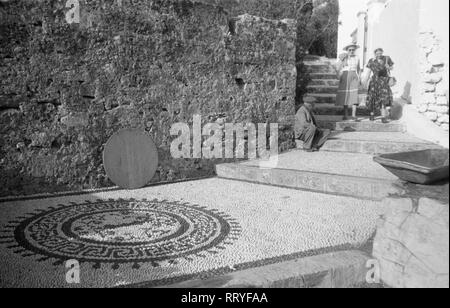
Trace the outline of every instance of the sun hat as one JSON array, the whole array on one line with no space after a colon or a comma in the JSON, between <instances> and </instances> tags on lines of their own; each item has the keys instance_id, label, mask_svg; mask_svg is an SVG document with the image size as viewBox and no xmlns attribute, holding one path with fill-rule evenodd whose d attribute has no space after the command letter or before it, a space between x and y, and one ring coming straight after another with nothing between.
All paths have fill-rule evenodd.
<instances>
[{"instance_id":1,"label":"sun hat","mask_svg":"<svg viewBox=\"0 0 450 308\"><path fill-rule=\"evenodd\" d=\"M342 50L347 51L348 51L349 48L354 47L356 49L360 48L360 46L356 44L351 44L349 45L343 48L345 49Z\"/></svg>"}]
</instances>

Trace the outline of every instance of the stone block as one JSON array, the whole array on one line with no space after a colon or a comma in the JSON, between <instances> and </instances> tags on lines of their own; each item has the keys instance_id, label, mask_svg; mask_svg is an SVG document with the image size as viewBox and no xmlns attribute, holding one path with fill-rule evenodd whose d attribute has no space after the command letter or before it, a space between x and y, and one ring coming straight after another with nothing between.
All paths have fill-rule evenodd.
<instances>
[{"instance_id":1,"label":"stone block","mask_svg":"<svg viewBox=\"0 0 450 308\"><path fill-rule=\"evenodd\" d=\"M428 111L435 112L439 114L448 114L448 108L447 106L431 105L430 105L428 109Z\"/></svg>"},{"instance_id":2,"label":"stone block","mask_svg":"<svg viewBox=\"0 0 450 308\"><path fill-rule=\"evenodd\" d=\"M89 123L89 115L85 113L74 113L76 114L72 114L62 117L61 119L61 123L66 126L69 127L86 127Z\"/></svg>"},{"instance_id":3,"label":"stone block","mask_svg":"<svg viewBox=\"0 0 450 308\"><path fill-rule=\"evenodd\" d=\"M422 198L419 202L417 209L391 210L380 219L375 237L373 255L380 261L381 278L388 286L402 288L422 288L441 287L448 288L449 266L448 260L449 256L449 228L448 219L449 205L432 199ZM412 206L414 201L410 200Z\"/></svg>"},{"instance_id":4,"label":"stone block","mask_svg":"<svg viewBox=\"0 0 450 308\"><path fill-rule=\"evenodd\" d=\"M424 59L420 61L420 65L419 70L420 68L420 73L424 74L425 73L432 73L434 69L433 65L430 64L426 58L424 58Z\"/></svg>"},{"instance_id":5,"label":"stone block","mask_svg":"<svg viewBox=\"0 0 450 308\"><path fill-rule=\"evenodd\" d=\"M442 73L432 73L430 74L426 74L424 77L424 82L434 84L440 83L438 82L442 81L443 77Z\"/></svg>"},{"instance_id":6,"label":"stone block","mask_svg":"<svg viewBox=\"0 0 450 308\"><path fill-rule=\"evenodd\" d=\"M438 123L445 124L449 124L449 116L447 113L446 115L440 116L437 121ZM448 110L447 108L447 112L448 114Z\"/></svg>"},{"instance_id":7,"label":"stone block","mask_svg":"<svg viewBox=\"0 0 450 308\"><path fill-rule=\"evenodd\" d=\"M426 33L421 33L421 35L419 37L419 46L423 49L425 53L429 53L433 51L433 47L436 41L436 39L433 33L425 32Z\"/></svg>"},{"instance_id":8,"label":"stone block","mask_svg":"<svg viewBox=\"0 0 450 308\"><path fill-rule=\"evenodd\" d=\"M435 92L436 88L437 87L433 84L426 83L421 86L421 93L424 93Z\"/></svg>"},{"instance_id":9,"label":"stone block","mask_svg":"<svg viewBox=\"0 0 450 308\"><path fill-rule=\"evenodd\" d=\"M48 146L51 142L49 134L46 132L35 132L30 136L31 142L30 146L33 147L43 147Z\"/></svg>"},{"instance_id":10,"label":"stone block","mask_svg":"<svg viewBox=\"0 0 450 308\"><path fill-rule=\"evenodd\" d=\"M424 112L428 111L428 104L426 103L422 103L424 104L420 104L417 108L420 113L426 113Z\"/></svg>"},{"instance_id":11,"label":"stone block","mask_svg":"<svg viewBox=\"0 0 450 308\"><path fill-rule=\"evenodd\" d=\"M449 87L448 83L442 81L436 85L436 95L439 96L448 96L449 88Z\"/></svg>"},{"instance_id":12,"label":"stone block","mask_svg":"<svg viewBox=\"0 0 450 308\"><path fill-rule=\"evenodd\" d=\"M428 198L422 198L419 203L418 214L419 214L440 224L444 226L449 226L449 205L444 202L438 202L435 200Z\"/></svg>"},{"instance_id":13,"label":"stone block","mask_svg":"<svg viewBox=\"0 0 450 308\"><path fill-rule=\"evenodd\" d=\"M432 121L437 121L438 117L439 117L438 113L434 112L427 112L426 111L425 116Z\"/></svg>"},{"instance_id":14,"label":"stone block","mask_svg":"<svg viewBox=\"0 0 450 308\"><path fill-rule=\"evenodd\" d=\"M444 51L440 48L436 49L434 49L428 56L428 61L434 66L440 66L444 65L446 60L445 60L447 56Z\"/></svg>"},{"instance_id":15,"label":"stone block","mask_svg":"<svg viewBox=\"0 0 450 308\"><path fill-rule=\"evenodd\" d=\"M433 93L423 93L420 98L420 103L423 104L434 104L436 100L435 94Z\"/></svg>"},{"instance_id":16,"label":"stone block","mask_svg":"<svg viewBox=\"0 0 450 308\"><path fill-rule=\"evenodd\" d=\"M449 106L449 102L447 97L441 96L436 98L436 105L443 106Z\"/></svg>"}]
</instances>

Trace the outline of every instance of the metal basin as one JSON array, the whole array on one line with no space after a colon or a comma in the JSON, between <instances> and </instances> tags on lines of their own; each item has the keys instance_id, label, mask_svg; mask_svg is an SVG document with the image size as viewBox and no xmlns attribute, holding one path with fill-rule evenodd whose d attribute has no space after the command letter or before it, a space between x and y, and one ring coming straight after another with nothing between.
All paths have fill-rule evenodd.
<instances>
[{"instance_id":1,"label":"metal basin","mask_svg":"<svg viewBox=\"0 0 450 308\"><path fill-rule=\"evenodd\" d=\"M417 184L422 184L426 185L435 183L449 178L449 150L432 149L434 150L428 150L380 155L374 158L374 161L378 163L402 180Z\"/></svg>"}]
</instances>

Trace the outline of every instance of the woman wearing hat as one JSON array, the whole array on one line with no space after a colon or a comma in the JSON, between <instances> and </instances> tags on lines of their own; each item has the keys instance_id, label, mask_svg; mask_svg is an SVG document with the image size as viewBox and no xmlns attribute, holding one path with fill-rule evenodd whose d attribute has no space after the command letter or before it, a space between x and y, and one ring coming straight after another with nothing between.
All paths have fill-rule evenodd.
<instances>
[{"instance_id":1,"label":"woman wearing hat","mask_svg":"<svg viewBox=\"0 0 450 308\"><path fill-rule=\"evenodd\" d=\"M369 85L367 100L367 105L371 113L371 121L375 121L375 112L380 109L383 123L388 123L389 109L393 102L393 94L389 83L390 79L390 72L393 68L394 64L392 60L389 56L384 56L384 52L382 48L375 49L375 58L369 60L367 67L373 72Z\"/></svg>"},{"instance_id":2,"label":"woman wearing hat","mask_svg":"<svg viewBox=\"0 0 450 308\"><path fill-rule=\"evenodd\" d=\"M358 92L360 81L359 75L361 70L359 57L356 54L356 50L360 47L354 43L343 48L347 52L339 56L337 70L339 74L339 80L340 80L336 102L336 106L344 106L344 120L349 120L348 113L349 107L352 107L352 119L357 121L356 115L358 100Z\"/></svg>"}]
</instances>

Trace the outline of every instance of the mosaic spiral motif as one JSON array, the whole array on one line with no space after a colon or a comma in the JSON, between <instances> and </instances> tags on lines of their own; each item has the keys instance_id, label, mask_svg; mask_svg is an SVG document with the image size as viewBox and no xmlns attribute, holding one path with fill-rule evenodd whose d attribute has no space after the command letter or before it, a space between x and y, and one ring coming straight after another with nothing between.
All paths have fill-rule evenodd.
<instances>
[{"instance_id":1,"label":"mosaic spiral motif","mask_svg":"<svg viewBox=\"0 0 450 308\"><path fill-rule=\"evenodd\" d=\"M161 262L176 263L179 258L189 259L194 256L202 256L202 253L216 253L238 236L240 229L238 224L230 217L223 213L203 207L182 203L155 200L151 201L143 200L99 200L95 202L88 202L55 208L33 215L19 223L14 230L14 238L18 245L29 252L49 258L56 258L59 262L71 259L75 259L81 262L93 262L95 267L99 267L103 263L112 263L114 268L123 263L133 263L136 268L140 264L150 262L156 267Z\"/></svg>"}]
</instances>

